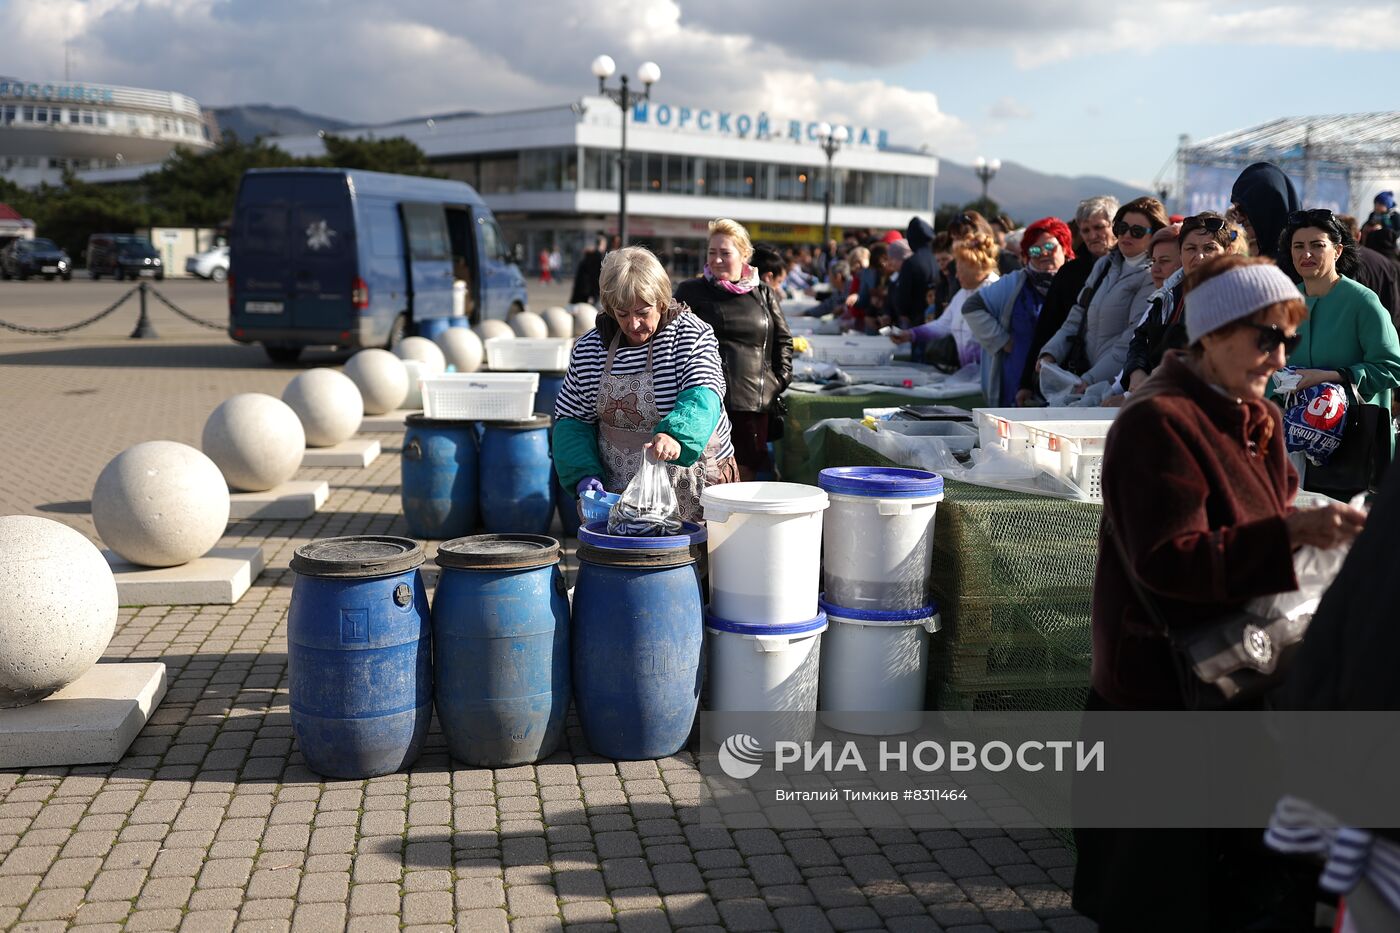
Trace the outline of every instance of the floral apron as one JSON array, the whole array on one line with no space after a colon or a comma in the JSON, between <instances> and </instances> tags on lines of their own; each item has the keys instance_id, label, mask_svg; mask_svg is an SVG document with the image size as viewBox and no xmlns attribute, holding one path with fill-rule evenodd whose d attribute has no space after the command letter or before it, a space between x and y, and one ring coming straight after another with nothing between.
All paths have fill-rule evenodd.
<instances>
[{"instance_id":1,"label":"floral apron","mask_svg":"<svg viewBox=\"0 0 1400 933\"><path fill-rule=\"evenodd\" d=\"M621 334L617 334L611 342L597 396L596 411L599 423L599 450L605 473L604 482L609 490L621 492L641 468L645 445L649 443L663 417L657 406L652 367L652 344L648 344L646 369L641 373L632 375L614 375L612 369ZM720 461L717 456L723 444L722 429L725 423L723 419L698 460L691 468L669 463L664 464L677 497L681 520L695 522L702 520L700 496L706 486L734 480L732 458Z\"/></svg>"}]
</instances>

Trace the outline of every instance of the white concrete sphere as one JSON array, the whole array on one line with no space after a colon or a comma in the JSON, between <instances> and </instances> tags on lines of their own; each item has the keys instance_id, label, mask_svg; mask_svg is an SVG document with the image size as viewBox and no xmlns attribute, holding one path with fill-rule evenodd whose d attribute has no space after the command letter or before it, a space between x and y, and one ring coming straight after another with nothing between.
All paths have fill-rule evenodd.
<instances>
[{"instance_id":1,"label":"white concrete sphere","mask_svg":"<svg viewBox=\"0 0 1400 933\"><path fill-rule=\"evenodd\" d=\"M572 312L574 320L573 336L578 337L583 336L595 328L598 311L593 305L585 303L577 303L572 306Z\"/></svg>"},{"instance_id":2,"label":"white concrete sphere","mask_svg":"<svg viewBox=\"0 0 1400 933\"><path fill-rule=\"evenodd\" d=\"M546 309L542 314L548 330L548 335L553 338L573 338L574 322L572 314L562 307L557 306Z\"/></svg>"},{"instance_id":3,"label":"white concrete sphere","mask_svg":"<svg viewBox=\"0 0 1400 933\"><path fill-rule=\"evenodd\" d=\"M484 359L484 348L480 337L470 329L465 327L451 327L437 335L436 341L446 357L447 363L453 366L456 372L465 373L477 372L481 367Z\"/></svg>"},{"instance_id":4,"label":"white concrete sphere","mask_svg":"<svg viewBox=\"0 0 1400 933\"><path fill-rule=\"evenodd\" d=\"M487 319L476 325L473 329L482 342L495 338L509 338L513 339L516 335L515 331L506 322L495 319Z\"/></svg>"},{"instance_id":5,"label":"white concrete sphere","mask_svg":"<svg viewBox=\"0 0 1400 933\"><path fill-rule=\"evenodd\" d=\"M0 709L33 703L78 679L95 664L112 639L118 615L118 594L112 571L99 550L82 534L58 522L32 515L0 516Z\"/></svg>"},{"instance_id":6,"label":"white concrete sphere","mask_svg":"<svg viewBox=\"0 0 1400 933\"><path fill-rule=\"evenodd\" d=\"M265 491L290 480L301 464L306 446L305 432L298 416L287 404L271 396L259 393L246 393L233 396L218 406L205 423L201 443L203 451L221 471L230 489L242 491Z\"/></svg>"},{"instance_id":7,"label":"white concrete sphere","mask_svg":"<svg viewBox=\"0 0 1400 933\"><path fill-rule=\"evenodd\" d=\"M359 390L351 379L337 370L326 368L316 368L302 373L292 379L282 393L282 400L292 408L303 425L307 447L334 446L352 437L359 429L364 414L363 401Z\"/></svg>"},{"instance_id":8,"label":"white concrete sphere","mask_svg":"<svg viewBox=\"0 0 1400 933\"><path fill-rule=\"evenodd\" d=\"M225 479L211 458L190 446L172 441L148 441L130 447L111 460L98 477L92 496L92 515L98 534L111 550L133 564L155 567L180 566L207 553L218 541L228 525L230 507L229 490Z\"/></svg>"},{"instance_id":9,"label":"white concrete sphere","mask_svg":"<svg viewBox=\"0 0 1400 933\"><path fill-rule=\"evenodd\" d=\"M405 409L415 411L423 409L422 394L420 380L430 374L424 373L424 364L418 360L404 360L403 364L407 373L409 386L407 394L402 404Z\"/></svg>"},{"instance_id":10,"label":"white concrete sphere","mask_svg":"<svg viewBox=\"0 0 1400 933\"><path fill-rule=\"evenodd\" d=\"M408 390L408 377L401 360L389 351L375 348L358 351L345 364L344 371L360 391L366 414L382 414L400 407Z\"/></svg>"},{"instance_id":11,"label":"white concrete sphere","mask_svg":"<svg viewBox=\"0 0 1400 933\"><path fill-rule=\"evenodd\" d=\"M528 339L542 339L550 336L548 328L543 318L538 314L528 311L523 311L510 318L509 325L518 337Z\"/></svg>"},{"instance_id":12,"label":"white concrete sphere","mask_svg":"<svg viewBox=\"0 0 1400 933\"><path fill-rule=\"evenodd\" d=\"M418 336L412 336L404 339L393 351L402 360L415 359L425 364L424 368L427 375L439 375L445 371L446 360L442 350L430 339Z\"/></svg>"}]
</instances>

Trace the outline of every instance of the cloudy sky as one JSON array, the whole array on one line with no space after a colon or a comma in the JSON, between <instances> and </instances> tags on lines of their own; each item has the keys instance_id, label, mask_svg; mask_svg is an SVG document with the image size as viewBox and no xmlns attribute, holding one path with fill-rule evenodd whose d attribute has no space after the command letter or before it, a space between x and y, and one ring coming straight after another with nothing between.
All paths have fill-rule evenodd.
<instances>
[{"instance_id":1,"label":"cloudy sky","mask_svg":"<svg viewBox=\"0 0 1400 933\"><path fill-rule=\"evenodd\" d=\"M1104 0L1065 2L887 0L874 4L813 0L800 4L726 0L682 4L667 0L529 0L514 4L480 0L0 0L0 73L33 81L62 80L67 43L75 80L184 91L207 105L271 102L357 122L461 110L503 110L565 102L591 91L590 60L605 51L627 72L651 58L663 68L655 98L677 104L887 128L894 144L920 146L961 162L980 154L1063 174L1097 174L1147 184L1171 157L1181 132L1200 138L1282 116L1395 109L1400 7L1396 0L1342 0L1334 5L1288 0L1159 0L1152 4Z\"/></svg>"}]
</instances>

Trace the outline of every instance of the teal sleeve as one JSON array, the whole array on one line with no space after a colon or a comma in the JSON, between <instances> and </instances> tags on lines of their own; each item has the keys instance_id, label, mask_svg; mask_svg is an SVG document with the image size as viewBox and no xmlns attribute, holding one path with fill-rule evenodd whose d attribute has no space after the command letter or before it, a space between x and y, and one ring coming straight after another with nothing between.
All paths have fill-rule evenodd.
<instances>
[{"instance_id":1,"label":"teal sleeve","mask_svg":"<svg viewBox=\"0 0 1400 933\"><path fill-rule=\"evenodd\" d=\"M586 477L595 476L602 480L604 473L598 449L597 427L573 418L558 418L553 429L553 457L555 469L563 487L568 494L576 497L575 490L579 482Z\"/></svg>"},{"instance_id":2,"label":"teal sleeve","mask_svg":"<svg viewBox=\"0 0 1400 933\"><path fill-rule=\"evenodd\" d=\"M1388 314L1373 293L1365 292L1364 300L1358 301L1353 313L1357 323L1358 337L1364 352L1363 359L1350 367L1354 379L1356 395L1369 402L1389 407L1391 390L1400 385L1400 339Z\"/></svg>"},{"instance_id":3,"label":"teal sleeve","mask_svg":"<svg viewBox=\"0 0 1400 933\"><path fill-rule=\"evenodd\" d=\"M723 399L712 389L705 386L696 386L678 393L673 410L657 424L656 433L664 433L675 439L682 448L677 462L684 467L692 466L699 460L718 424L723 411Z\"/></svg>"}]
</instances>

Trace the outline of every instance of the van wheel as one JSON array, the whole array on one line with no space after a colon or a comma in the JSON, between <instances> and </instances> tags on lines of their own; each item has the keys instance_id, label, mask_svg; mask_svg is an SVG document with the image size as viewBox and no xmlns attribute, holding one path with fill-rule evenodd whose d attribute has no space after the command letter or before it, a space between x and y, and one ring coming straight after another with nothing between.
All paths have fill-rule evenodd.
<instances>
[{"instance_id":1,"label":"van wheel","mask_svg":"<svg viewBox=\"0 0 1400 933\"><path fill-rule=\"evenodd\" d=\"M512 303L509 310L508 317L517 315L524 312L527 309L518 301Z\"/></svg>"},{"instance_id":2,"label":"van wheel","mask_svg":"<svg viewBox=\"0 0 1400 933\"><path fill-rule=\"evenodd\" d=\"M299 358L304 348L300 346L292 346L264 344L264 349L268 357L275 363L288 364L296 362Z\"/></svg>"},{"instance_id":3,"label":"van wheel","mask_svg":"<svg viewBox=\"0 0 1400 933\"><path fill-rule=\"evenodd\" d=\"M214 267L211 271L209 278L212 281L216 283L222 283L226 281L227 277L227 270L222 267Z\"/></svg>"},{"instance_id":4,"label":"van wheel","mask_svg":"<svg viewBox=\"0 0 1400 933\"><path fill-rule=\"evenodd\" d=\"M400 314L395 319L391 327L389 335L384 348L393 351L408 335L408 317L404 314Z\"/></svg>"}]
</instances>

